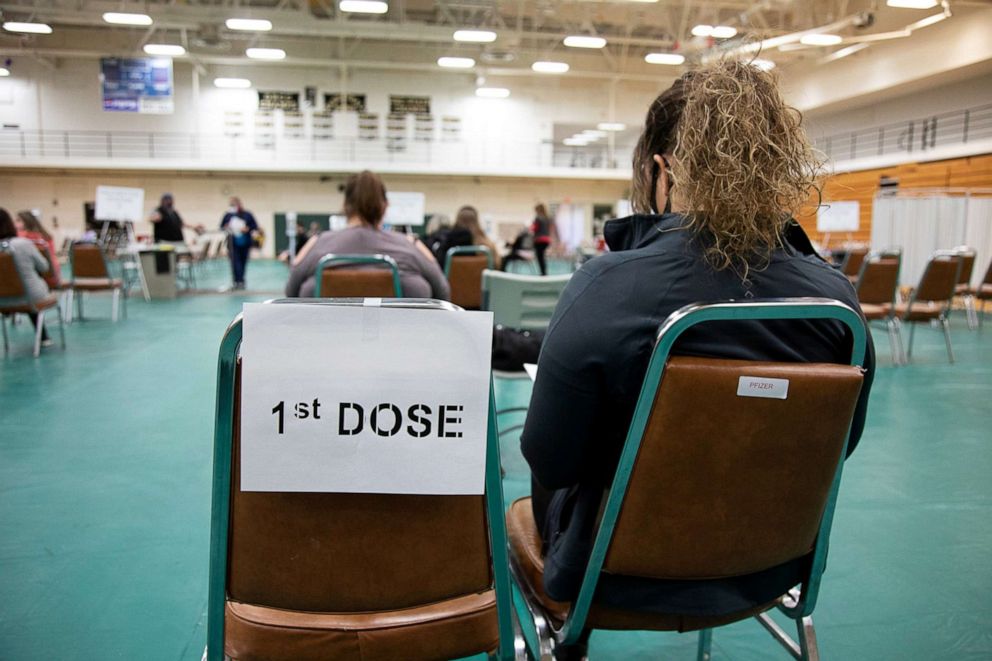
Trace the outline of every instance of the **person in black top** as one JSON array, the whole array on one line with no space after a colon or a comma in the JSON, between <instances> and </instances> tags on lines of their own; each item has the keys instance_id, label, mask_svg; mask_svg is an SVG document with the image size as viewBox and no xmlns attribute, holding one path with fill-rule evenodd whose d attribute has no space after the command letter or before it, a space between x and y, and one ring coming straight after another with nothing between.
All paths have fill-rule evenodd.
<instances>
[{"instance_id":1,"label":"person in black top","mask_svg":"<svg viewBox=\"0 0 992 661\"><path fill-rule=\"evenodd\" d=\"M545 339L521 443L532 472L532 506L544 547L544 586L549 597L565 602L576 598L596 530L601 501L613 479L659 326L673 312L692 302L810 296L838 299L858 311L857 295L845 277L817 256L804 232L792 217L816 187L820 168L801 126L799 114L783 104L774 76L744 62L725 61L686 74L653 102L634 156L633 202L636 215L606 223L605 237L611 251L584 264L571 278L557 306ZM711 581L667 581L604 576L596 593L599 603L663 613L717 615L767 603L800 582L808 557L757 574ZM848 363L852 340L840 322L839 321L711 322L687 331L674 348L675 354L753 360ZM849 451L855 450L864 428L867 402L874 371L874 351L869 338L865 379L852 428ZM562 655L583 653L565 648Z\"/></svg>"},{"instance_id":2,"label":"person in black top","mask_svg":"<svg viewBox=\"0 0 992 661\"><path fill-rule=\"evenodd\" d=\"M534 247L541 274L542 275L547 275L547 266L545 254L552 243L552 237L554 230L554 222L549 216L547 209L543 203L539 203L535 207L536 216L531 225L531 232L533 236Z\"/></svg>"},{"instance_id":3,"label":"person in black top","mask_svg":"<svg viewBox=\"0 0 992 661\"><path fill-rule=\"evenodd\" d=\"M153 236L155 242L185 242L182 228L187 227L199 233L203 231L203 226L188 226L175 209L173 197L170 193L164 193L161 198L159 206L153 212L150 219L153 225Z\"/></svg>"}]
</instances>

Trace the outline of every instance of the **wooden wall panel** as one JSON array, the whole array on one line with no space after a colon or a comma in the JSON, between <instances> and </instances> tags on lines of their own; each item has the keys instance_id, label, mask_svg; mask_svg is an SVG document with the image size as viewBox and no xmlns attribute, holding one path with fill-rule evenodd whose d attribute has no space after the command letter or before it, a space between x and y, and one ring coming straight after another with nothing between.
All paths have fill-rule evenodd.
<instances>
[{"instance_id":1,"label":"wooden wall panel","mask_svg":"<svg viewBox=\"0 0 992 661\"><path fill-rule=\"evenodd\" d=\"M900 189L949 187L992 188L992 154L926 163L908 163L890 167L870 170L834 174L824 182L822 202L843 201L857 201L860 205L861 226L858 232L842 235L834 234L829 238L832 245L848 241L869 242L871 233L872 202L878 189L879 180L884 176L898 179ZM823 236L816 229L815 200L811 200L809 205L800 215L798 219L814 241L823 241Z\"/></svg>"}]
</instances>

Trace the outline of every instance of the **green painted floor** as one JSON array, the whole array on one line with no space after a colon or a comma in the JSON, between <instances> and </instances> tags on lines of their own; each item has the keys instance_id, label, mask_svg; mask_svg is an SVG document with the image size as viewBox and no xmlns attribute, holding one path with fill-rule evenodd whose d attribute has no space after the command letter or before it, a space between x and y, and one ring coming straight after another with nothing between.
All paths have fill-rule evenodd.
<instances>
[{"instance_id":1,"label":"green painted floor","mask_svg":"<svg viewBox=\"0 0 992 661\"><path fill-rule=\"evenodd\" d=\"M164 302L132 301L127 321L109 322L109 297L91 297L87 306L88 321L68 327L69 350L46 349L40 359L30 357L30 324L14 328L12 354L0 364L0 660L199 659L204 645L213 403L216 351L225 328L244 302L272 297L285 280L285 266L260 260L249 266L247 295L211 294ZM847 466L834 528L830 561L815 619L824 659L992 659L992 322L983 333L968 332L960 315L953 320L953 339L959 362L948 366L939 333L920 328L914 366L896 369L889 366L885 333L875 334L881 361L863 443ZM592 659L693 659L694 635L599 632L592 637ZM753 620L716 631L714 638L715 659L788 659ZM513 437L503 443L507 500L527 492L527 471ZM499 381L496 392L500 407L526 404L531 387L528 381ZM225 265L217 263L201 277L201 287L217 289L227 283Z\"/></svg>"}]
</instances>

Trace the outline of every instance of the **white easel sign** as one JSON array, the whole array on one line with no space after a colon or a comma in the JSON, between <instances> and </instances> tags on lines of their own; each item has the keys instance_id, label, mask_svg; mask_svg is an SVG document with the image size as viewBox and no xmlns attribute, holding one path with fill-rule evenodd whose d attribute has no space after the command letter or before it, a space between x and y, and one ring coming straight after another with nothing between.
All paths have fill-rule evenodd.
<instances>
[{"instance_id":1,"label":"white easel sign","mask_svg":"<svg viewBox=\"0 0 992 661\"><path fill-rule=\"evenodd\" d=\"M241 487L243 491L381 493L447 495L478 495L484 492L492 333L492 313L378 307L371 298L364 307L303 304L248 304L244 306L241 391Z\"/></svg>"},{"instance_id":2,"label":"white easel sign","mask_svg":"<svg viewBox=\"0 0 992 661\"><path fill-rule=\"evenodd\" d=\"M419 226L424 224L424 219L426 204L425 194L418 192L387 192L388 205L384 219L385 223L394 226Z\"/></svg>"},{"instance_id":3,"label":"white easel sign","mask_svg":"<svg viewBox=\"0 0 992 661\"><path fill-rule=\"evenodd\" d=\"M817 210L817 230L822 233L841 232L857 232L860 227L860 207L857 201L824 202Z\"/></svg>"},{"instance_id":4,"label":"white easel sign","mask_svg":"<svg viewBox=\"0 0 992 661\"><path fill-rule=\"evenodd\" d=\"M144 199L145 191L141 188L135 188L99 185L96 189L96 194L94 214L95 219L99 221L122 221L139 222L144 217Z\"/></svg>"}]
</instances>

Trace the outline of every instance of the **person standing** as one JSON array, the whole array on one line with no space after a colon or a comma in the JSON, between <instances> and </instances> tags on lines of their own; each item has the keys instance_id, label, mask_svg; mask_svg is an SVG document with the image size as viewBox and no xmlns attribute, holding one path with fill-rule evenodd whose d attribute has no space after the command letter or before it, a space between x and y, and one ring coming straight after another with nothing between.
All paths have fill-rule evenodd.
<instances>
[{"instance_id":1,"label":"person standing","mask_svg":"<svg viewBox=\"0 0 992 661\"><path fill-rule=\"evenodd\" d=\"M231 262L234 285L234 289L245 289L245 272L253 241L253 235L259 231L259 227L252 213L244 208L239 198L233 196L230 200L230 207L221 222L221 229L228 231L228 251Z\"/></svg>"},{"instance_id":2,"label":"person standing","mask_svg":"<svg viewBox=\"0 0 992 661\"><path fill-rule=\"evenodd\" d=\"M159 206L153 212L149 220L153 225L153 234L154 242L185 243L185 238L183 234L183 228L192 229L198 233L204 231L202 226L191 226L185 223L174 206L174 199L170 193L164 193L161 198Z\"/></svg>"},{"instance_id":3,"label":"person standing","mask_svg":"<svg viewBox=\"0 0 992 661\"><path fill-rule=\"evenodd\" d=\"M531 226L535 251L539 266L541 275L547 275L547 270L546 253L552 242L553 221L549 216L547 209L543 203L538 203L535 207L536 216Z\"/></svg>"}]
</instances>

